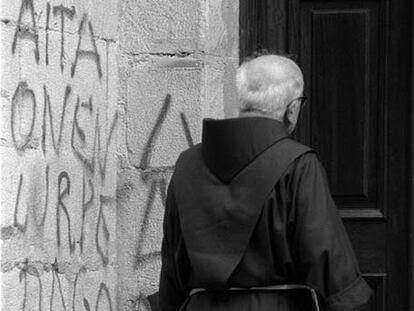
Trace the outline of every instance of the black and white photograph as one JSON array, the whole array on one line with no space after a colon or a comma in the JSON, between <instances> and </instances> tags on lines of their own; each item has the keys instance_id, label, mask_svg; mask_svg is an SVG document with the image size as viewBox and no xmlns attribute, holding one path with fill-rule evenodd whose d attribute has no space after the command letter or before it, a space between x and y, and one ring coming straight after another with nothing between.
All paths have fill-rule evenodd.
<instances>
[{"instance_id":1,"label":"black and white photograph","mask_svg":"<svg viewBox=\"0 0 414 311\"><path fill-rule=\"evenodd\" d=\"M413 60L414 2L403 0L0 0L0 310L9 311L414 311L414 65Z\"/></svg>"}]
</instances>

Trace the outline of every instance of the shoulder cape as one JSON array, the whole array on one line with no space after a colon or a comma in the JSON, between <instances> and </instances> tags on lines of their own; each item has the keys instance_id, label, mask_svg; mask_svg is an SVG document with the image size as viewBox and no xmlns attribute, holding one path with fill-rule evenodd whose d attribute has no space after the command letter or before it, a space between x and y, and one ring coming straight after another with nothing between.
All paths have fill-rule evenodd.
<instances>
[{"instance_id":1,"label":"shoulder cape","mask_svg":"<svg viewBox=\"0 0 414 311\"><path fill-rule=\"evenodd\" d=\"M204 164L200 144L182 153L177 162L173 179L175 197L183 236L189 257L196 279L200 281L205 288L213 288L225 287L228 279L240 261L246 249L267 197L290 164L301 155L313 149L285 137L268 148L246 167L228 184L222 183Z\"/></svg>"}]
</instances>

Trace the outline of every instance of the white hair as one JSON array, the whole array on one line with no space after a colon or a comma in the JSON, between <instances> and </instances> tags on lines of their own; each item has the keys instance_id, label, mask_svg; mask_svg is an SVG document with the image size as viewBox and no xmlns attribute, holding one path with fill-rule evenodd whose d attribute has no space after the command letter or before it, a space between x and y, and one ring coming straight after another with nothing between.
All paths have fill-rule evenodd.
<instances>
[{"instance_id":1,"label":"white hair","mask_svg":"<svg viewBox=\"0 0 414 311\"><path fill-rule=\"evenodd\" d=\"M257 111L274 117L278 119L282 118L288 104L298 90L303 91L303 78L300 76L294 77L292 76L276 84L260 83L249 81L249 77L247 75L247 66L250 62L245 62L238 68L236 76L236 81L239 98L239 108L240 112Z\"/></svg>"}]
</instances>

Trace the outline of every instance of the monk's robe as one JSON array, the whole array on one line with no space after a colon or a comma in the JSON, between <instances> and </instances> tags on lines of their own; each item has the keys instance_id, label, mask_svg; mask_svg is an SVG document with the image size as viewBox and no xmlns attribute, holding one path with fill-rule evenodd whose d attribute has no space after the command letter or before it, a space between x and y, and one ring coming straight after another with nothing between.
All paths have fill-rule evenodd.
<instances>
[{"instance_id":1,"label":"monk's robe","mask_svg":"<svg viewBox=\"0 0 414 311\"><path fill-rule=\"evenodd\" d=\"M284 124L271 118L250 117L222 120L203 120L203 131L201 143L185 151L179 156L168 189L163 227L162 262L159 290L159 307L162 311L191 310L201 311L206 310L312 310L310 296L306 290L266 291L229 291L225 289L259 287L282 284L303 284L315 289L322 310L352 310L367 302L371 294L371 290L361 275L353 249L330 193L325 172L314 150L289 138ZM189 297L190 290L200 288L208 290Z\"/></svg>"}]
</instances>

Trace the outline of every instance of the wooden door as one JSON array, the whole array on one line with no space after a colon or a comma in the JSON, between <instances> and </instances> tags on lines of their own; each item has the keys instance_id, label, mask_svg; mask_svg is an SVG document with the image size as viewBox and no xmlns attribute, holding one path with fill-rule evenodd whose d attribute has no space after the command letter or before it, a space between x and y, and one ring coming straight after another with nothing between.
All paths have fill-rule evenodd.
<instances>
[{"instance_id":1,"label":"wooden door","mask_svg":"<svg viewBox=\"0 0 414 311\"><path fill-rule=\"evenodd\" d=\"M311 99L304 109L296 135L298 139L315 148L327 171L332 192L357 254L362 272L375 293L369 305L360 310L408 310L408 235L410 124L411 24L411 0L371 0L367 1L349 0L249 0L240 2L240 58L262 49L291 55L300 65L305 75L305 94Z\"/></svg>"}]
</instances>

